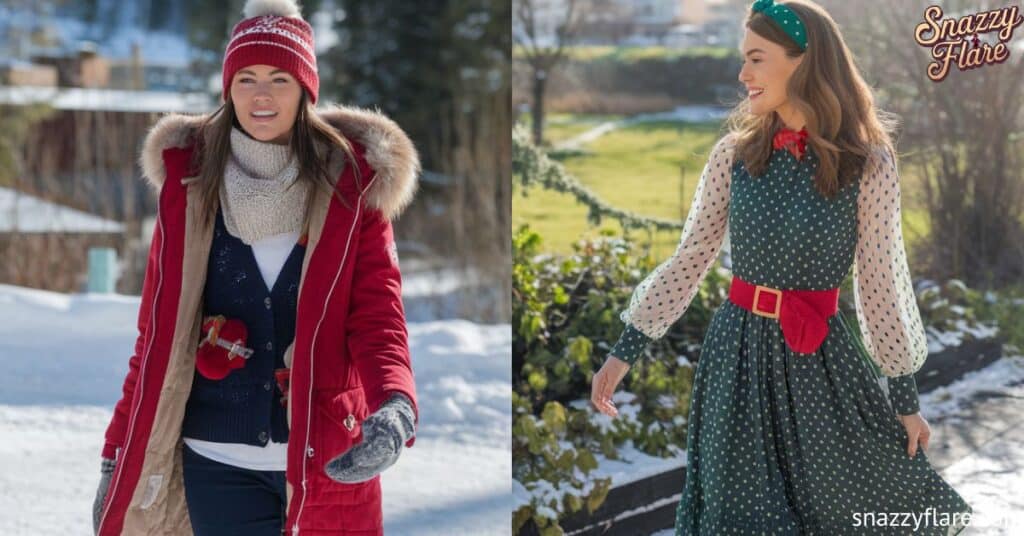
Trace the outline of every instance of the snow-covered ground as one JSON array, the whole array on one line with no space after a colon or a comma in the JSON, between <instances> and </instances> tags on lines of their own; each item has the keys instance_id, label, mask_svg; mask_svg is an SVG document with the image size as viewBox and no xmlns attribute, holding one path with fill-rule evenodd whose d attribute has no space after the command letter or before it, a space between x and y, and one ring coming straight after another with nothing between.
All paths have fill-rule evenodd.
<instances>
[{"instance_id":1,"label":"snow-covered ground","mask_svg":"<svg viewBox=\"0 0 1024 536\"><path fill-rule=\"evenodd\" d=\"M8 233L17 232L29 233L44 232L120 233L124 231L124 226L120 222L105 219L73 208L53 203L8 187L0 187L0 232Z\"/></svg>"},{"instance_id":2,"label":"snow-covered ground","mask_svg":"<svg viewBox=\"0 0 1024 536\"><path fill-rule=\"evenodd\" d=\"M964 498L973 508L972 524L961 534L965 536L989 536L1018 534L1024 523L1024 495L1019 492L1024 483L1024 387L1024 356L1012 356L997 361L985 368L968 374L960 380L948 386L937 388L921 397L922 414L930 422L944 421L959 427L990 427L1000 431L995 437L977 446L968 454L939 472ZM980 422L965 417L979 414L969 410L978 399L994 399L996 404L1017 408L1012 413L1016 426L1003 416L994 414Z\"/></svg>"},{"instance_id":3,"label":"snow-covered ground","mask_svg":"<svg viewBox=\"0 0 1024 536\"><path fill-rule=\"evenodd\" d=\"M58 294L0 284L0 363L4 371L0 400L0 504L0 534L63 535L91 534L91 506L99 476L99 457L104 431L121 388L134 338L139 297ZM410 322L409 330L421 415L416 444L383 476L385 530L390 535L510 534L511 461L510 456L511 331L508 325L482 325L460 320ZM410 290L418 285L410 280Z\"/></svg>"}]
</instances>

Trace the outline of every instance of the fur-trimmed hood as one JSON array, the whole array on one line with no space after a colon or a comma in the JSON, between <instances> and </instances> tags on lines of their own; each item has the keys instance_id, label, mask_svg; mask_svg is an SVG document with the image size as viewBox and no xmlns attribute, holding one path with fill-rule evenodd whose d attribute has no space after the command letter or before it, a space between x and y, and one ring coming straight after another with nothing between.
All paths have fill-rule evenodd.
<instances>
[{"instance_id":1,"label":"fur-trimmed hood","mask_svg":"<svg viewBox=\"0 0 1024 536\"><path fill-rule=\"evenodd\" d=\"M365 160L377 175L366 195L367 202L370 206L380 210L389 220L398 216L412 200L417 190L420 167L417 151L409 138L395 122L377 111L347 106L334 105L323 110L318 110L319 116L337 129L345 136L365 147ZM146 136L139 160L144 176L157 190L161 188L166 176L163 160L163 151L169 148L187 146L191 141L195 130L207 116L170 113L160 118Z\"/></svg>"}]
</instances>

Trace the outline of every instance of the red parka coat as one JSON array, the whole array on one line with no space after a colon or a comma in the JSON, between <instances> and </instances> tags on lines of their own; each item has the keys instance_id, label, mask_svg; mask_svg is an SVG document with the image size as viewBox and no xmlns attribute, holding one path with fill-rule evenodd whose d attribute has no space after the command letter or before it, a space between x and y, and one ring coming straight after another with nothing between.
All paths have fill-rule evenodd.
<instances>
[{"instance_id":1,"label":"red parka coat","mask_svg":"<svg viewBox=\"0 0 1024 536\"><path fill-rule=\"evenodd\" d=\"M347 207L326 189L316 190L298 297L295 338L284 357L291 370L288 415L290 429L286 470L288 498L286 529L293 535L382 535L380 476L361 484L339 484L324 474L325 463L362 440L361 422L395 390L416 403L401 293L401 280L390 221L412 201L420 165L411 141L396 124L377 112L337 106L320 114L353 143L363 178L357 187L353 168L335 151L331 160L338 191L349 202ZM200 331L204 282L214 226L203 224L190 162L195 130L202 117L172 114L161 118L146 137L140 160L145 176L159 191L159 209L147 264L138 321L138 336L119 402L105 436L104 456L118 458L101 517L99 535L192 535L183 487L181 426L192 383ZM350 415L357 423L350 431L344 424Z\"/></svg>"}]
</instances>

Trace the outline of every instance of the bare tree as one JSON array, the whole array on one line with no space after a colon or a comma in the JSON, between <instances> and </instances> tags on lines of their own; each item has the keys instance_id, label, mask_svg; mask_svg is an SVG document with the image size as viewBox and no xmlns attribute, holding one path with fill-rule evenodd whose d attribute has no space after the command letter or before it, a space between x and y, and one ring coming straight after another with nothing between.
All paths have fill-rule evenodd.
<instances>
[{"instance_id":1,"label":"bare tree","mask_svg":"<svg viewBox=\"0 0 1024 536\"><path fill-rule=\"evenodd\" d=\"M840 0L822 1L841 25L869 79L877 85L880 105L902 117L900 152L902 167L922 179L921 199L928 212L930 230L916 254L925 275L936 278L958 277L976 286L991 287L1020 280L1024 273L1024 157L1021 153L1021 133L1024 129L1024 58L1015 50L1005 62L962 71L954 65L946 79L934 83L926 74L927 65L932 62L931 49L918 45L914 39L915 26L923 22L925 3L867 1L855 4ZM943 3L944 17L957 17L1001 7L998 3L959 0ZM994 34L979 36L984 42L994 43Z\"/></svg>"},{"instance_id":2,"label":"bare tree","mask_svg":"<svg viewBox=\"0 0 1024 536\"><path fill-rule=\"evenodd\" d=\"M524 59L529 66L532 74L532 105L531 109L534 143L540 145L543 141L544 117L544 98L547 81L553 69L565 59L567 46L572 42L580 25L579 0L514 0L515 20L513 30L514 43L521 48ZM554 31L549 35L544 29L552 26Z\"/></svg>"}]
</instances>

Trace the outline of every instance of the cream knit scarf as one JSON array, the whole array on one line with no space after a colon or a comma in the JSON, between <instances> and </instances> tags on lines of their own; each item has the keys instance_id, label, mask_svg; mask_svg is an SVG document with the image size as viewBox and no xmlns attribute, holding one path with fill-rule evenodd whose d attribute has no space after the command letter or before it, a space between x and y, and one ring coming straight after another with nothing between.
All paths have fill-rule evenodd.
<instances>
[{"instance_id":1,"label":"cream knit scarf","mask_svg":"<svg viewBox=\"0 0 1024 536\"><path fill-rule=\"evenodd\" d=\"M220 201L225 224L229 233L249 245L263 238L285 233L300 232L304 221L309 183L298 179L298 161L293 157L289 146L263 142L253 139L237 128L232 128L230 137L231 155L226 166L220 192Z\"/></svg>"}]
</instances>

